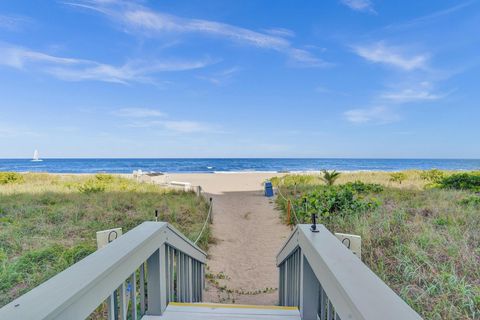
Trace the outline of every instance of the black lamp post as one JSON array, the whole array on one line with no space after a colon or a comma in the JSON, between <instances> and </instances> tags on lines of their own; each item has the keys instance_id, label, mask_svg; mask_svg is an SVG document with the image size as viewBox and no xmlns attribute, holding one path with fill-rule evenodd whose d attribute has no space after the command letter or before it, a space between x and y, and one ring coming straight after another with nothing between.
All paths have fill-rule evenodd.
<instances>
[{"instance_id":1,"label":"black lamp post","mask_svg":"<svg viewBox=\"0 0 480 320\"><path fill-rule=\"evenodd\" d=\"M313 232L319 232L319 231L316 226L317 222L317 215L314 213L313 212L311 216L312 222L312 224L310 230Z\"/></svg>"}]
</instances>

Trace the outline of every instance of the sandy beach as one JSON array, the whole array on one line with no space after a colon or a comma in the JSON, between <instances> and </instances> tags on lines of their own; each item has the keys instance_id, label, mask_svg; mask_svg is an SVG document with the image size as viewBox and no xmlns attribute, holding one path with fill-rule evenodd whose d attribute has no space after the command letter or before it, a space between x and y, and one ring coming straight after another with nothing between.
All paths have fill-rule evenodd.
<instances>
[{"instance_id":1,"label":"sandy beach","mask_svg":"<svg viewBox=\"0 0 480 320\"><path fill-rule=\"evenodd\" d=\"M211 302L223 302L268 305L277 303L278 271L275 264L276 254L290 232L290 228L282 224L279 218L279 214L274 207L273 198L264 197L262 182L274 176L278 176L278 173L250 173L183 174L168 174L167 179L171 181L178 181L189 182L193 185L200 185L207 196L211 196L214 202L213 215L212 235L215 243L210 246L207 264L210 274L216 278L220 286L225 286L226 290L219 290L208 281L205 293L204 301ZM234 293L226 293L227 290Z\"/></svg>"}]
</instances>

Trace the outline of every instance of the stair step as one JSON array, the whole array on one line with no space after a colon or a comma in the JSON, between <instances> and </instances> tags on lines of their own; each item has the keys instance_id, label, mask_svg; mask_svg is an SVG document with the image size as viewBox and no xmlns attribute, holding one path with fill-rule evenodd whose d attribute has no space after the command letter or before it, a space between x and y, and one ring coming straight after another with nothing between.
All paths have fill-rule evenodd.
<instances>
[{"instance_id":1,"label":"stair step","mask_svg":"<svg viewBox=\"0 0 480 320\"><path fill-rule=\"evenodd\" d=\"M253 319L270 320L276 319L285 320L301 320L299 310L295 307L266 306L227 304L201 303L177 303L171 302L162 316L144 316L141 320L199 320L210 319L214 320L245 319L255 320Z\"/></svg>"}]
</instances>

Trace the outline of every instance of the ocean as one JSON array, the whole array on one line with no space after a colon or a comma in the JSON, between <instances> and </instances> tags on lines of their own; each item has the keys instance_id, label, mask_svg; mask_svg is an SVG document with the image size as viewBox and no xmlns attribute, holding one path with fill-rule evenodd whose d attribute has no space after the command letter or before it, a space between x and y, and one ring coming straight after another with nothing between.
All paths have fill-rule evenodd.
<instances>
[{"instance_id":1,"label":"ocean","mask_svg":"<svg viewBox=\"0 0 480 320\"><path fill-rule=\"evenodd\" d=\"M100 172L113 173L130 173L134 170L177 173L247 172L251 171L264 172L271 172L288 171L292 172L305 171L317 171L322 169L342 171L394 171L412 169L418 169L425 170L435 168L449 170L480 170L480 159L374 159L292 158L205 158L191 159L183 158L175 159L171 158L155 159L80 159L44 159L38 163L29 159L0 159L0 171L33 172L68 173L96 173Z\"/></svg>"}]
</instances>

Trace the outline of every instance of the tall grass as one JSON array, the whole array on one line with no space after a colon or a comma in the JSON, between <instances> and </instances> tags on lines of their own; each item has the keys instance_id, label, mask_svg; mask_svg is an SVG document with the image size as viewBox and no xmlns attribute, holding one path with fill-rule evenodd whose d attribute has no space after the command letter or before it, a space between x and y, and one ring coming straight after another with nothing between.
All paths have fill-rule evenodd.
<instances>
[{"instance_id":1,"label":"tall grass","mask_svg":"<svg viewBox=\"0 0 480 320\"><path fill-rule=\"evenodd\" d=\"M388 173L375 172L342 174L337 181L338 184L358 180L364 182L380 184L384 186L383 191L377 190L370 191L367 196L378 200L380 205L362 213L347 215L338 215L321 221L330 231L362 235L362 260L366 264L411 306L426 319L480 319L480 201L480 197L473 192L466 191L429 188L429 181L420 177L421 172L408 171L406 180L401 183L390 181ZM283 194L290 198L298 198L322 182L315 175L311 178L299 177L298 180L291 176L287 180L280 178L274 179L274 183L280 186ZM285 215L286 203L280 196L276 202ZM302 217L302 208L296 208L304 222L309 222L308 216ZM309 183L296 183L305 181Z\"/></svg>"},{"instance_id":2,"label":"tall grass","mask_svg":"<svg viewBox=\"0 0 480 320\"><path fill-rule=\"evenodd\" d=\"M154 209L159 210L161 220L170 222L193 241L198 235L206 217L208 205L202 198L198 198L195 194L163 189L155 185L137 183L132 180L109 175L81 175L22 174L20 179L10 179L8 183L0 184L0 307L94 251L96 246L95 231L122 226L124 233L145 221L154 219ZM209 236L209 228L200 240L200 246L206 247Z\"/></svg>"}]
</instances>

